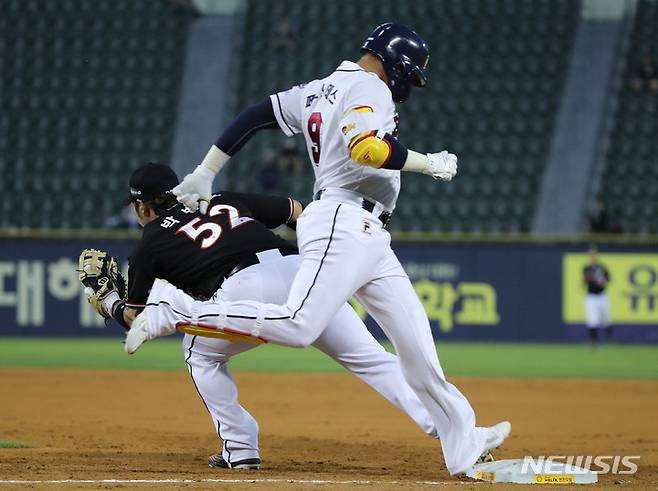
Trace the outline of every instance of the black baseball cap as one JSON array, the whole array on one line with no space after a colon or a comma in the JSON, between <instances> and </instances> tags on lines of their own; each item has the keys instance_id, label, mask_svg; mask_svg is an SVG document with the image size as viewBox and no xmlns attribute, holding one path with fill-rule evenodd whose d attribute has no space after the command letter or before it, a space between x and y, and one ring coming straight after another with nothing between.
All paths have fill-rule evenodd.
<instances>
[{"instance_id":1,"label":"black baseball cap","mask_svg":"<svg viewBox=\"0 0 658 491\"><path fill-rule=\"evenodd\" d=\"M129 181L129 195L128 202L134 201L138 199L142 201L147 202L168 191L180 183L175 172L169 166L153 163L149 163L140 167L133 172Z\"/></svg>"}]
</instances>

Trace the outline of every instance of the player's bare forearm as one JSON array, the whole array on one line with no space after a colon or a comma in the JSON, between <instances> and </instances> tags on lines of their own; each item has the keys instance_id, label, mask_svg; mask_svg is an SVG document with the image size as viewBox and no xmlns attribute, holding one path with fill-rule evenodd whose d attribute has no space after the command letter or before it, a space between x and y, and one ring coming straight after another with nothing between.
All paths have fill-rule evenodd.
<instances>
[{"instance_id":1,"label":"player's bare forearm","mask_svg":"<svg viewBox=\"0 0 658 491\"><path fill-rule=\"evenodd\" d=\"M136 316L137 316L139 312L135 309L129 307L125 307L123 311L123 318L126 325L131 326Z\"/></svg>"}]
</instances>

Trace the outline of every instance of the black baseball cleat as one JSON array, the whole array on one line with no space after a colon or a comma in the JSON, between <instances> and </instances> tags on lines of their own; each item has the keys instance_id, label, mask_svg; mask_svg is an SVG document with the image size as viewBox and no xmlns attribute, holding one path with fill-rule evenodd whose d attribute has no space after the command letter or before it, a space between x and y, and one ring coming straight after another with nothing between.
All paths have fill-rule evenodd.
<instances>
[{"instance_id":1,"label":"black baseball cleat","mask_svg":"<svg viewBox=\"0 0 658 491\"><path fill-rule=\"evenodd\" d=\"M491 452L492 451L486 451L481 455L475 463L476 464L480 464L490 462L492 462L496 460Z\"/></svg>"},{"instance_id":2,"label":"black baseball cleat","mask_svg":"<svg viewBox=\"0 0 658 491\"><path fill-rule=\"evenodd\" d=\"M258 470L262 461L258 458L250 458L237 461L230 464L223 458L221 453L211 455L208 459L208 465L212 468L218 468L242 470Z\"/></svg>"}]
</instances>

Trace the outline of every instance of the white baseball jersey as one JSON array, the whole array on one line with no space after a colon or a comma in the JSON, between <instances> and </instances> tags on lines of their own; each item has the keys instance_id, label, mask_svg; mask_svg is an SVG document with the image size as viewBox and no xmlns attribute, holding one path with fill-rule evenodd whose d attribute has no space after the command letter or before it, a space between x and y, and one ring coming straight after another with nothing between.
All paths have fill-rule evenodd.
<instances>
[{"instance_id":1,"label":"white baseball jersey","mask_svg":"<svg viewBox=\"0 0 658 491\"><path fill-rule=\"evenodd\" d=\"M358 192L381 203L389 210L393 210L400 190L400 170L376 169L358 164L350 159L346 142L341 131L341 120L348 111L365 107L368 111L368 127L363 127L363 131L377 130L396 135L397 131L397 115L390 91L386 84L375 74L364 70L356 63L344 60L335 71L325 78L313 81L270 96L278 124L288 137L303 132L316 177L314 192L330 187L336 187Z\"/></svg>"}]
</instances>

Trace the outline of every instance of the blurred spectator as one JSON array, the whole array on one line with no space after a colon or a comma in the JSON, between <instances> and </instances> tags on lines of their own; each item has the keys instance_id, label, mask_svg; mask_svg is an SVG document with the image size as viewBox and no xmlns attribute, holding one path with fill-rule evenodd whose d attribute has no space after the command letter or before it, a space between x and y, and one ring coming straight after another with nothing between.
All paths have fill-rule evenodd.
<instances>
[{"instance_id":1,"label":"blurred spectator","mask_svg":"<svg viewBox=\"0 0 658 491\"><path fill-rule=\"evenodd\" d=\"M623 232L622 224L615 217L616 215L610 212L608 208L604 203L601 198L597 198L590 208L588 215L588 231L591 233L607 233L618 234Z\"/></svg>"},{"instance_id":2,"label":"blurred spectator","mask_svg":"<svg viewBox=\"0 0 658 491\"><path fill-rule=\"evenodd\" d=\"M274 30L274 41L273 45L275 49L280 50L286 50L293 44L294 37L291 24L289 18L286 16L280 18L276 24Z\"/></svg>"},{"instance_id":3,"label":"blurred spectator","mask_svg":"<svg viewBox=\"0 0 658 491\"><path fill-rule=\"evenodd\" d=\"M262 190L267 193L276 193L279 187L281 176L277 164L277 160L275 152L271 149L267 149L263 154L262 162L258 177Z\"/></svg>"},{"instance_id":4,"label":"blurred spectator","mask_svg":"<svg viewBox=\"0 0 658 491\"><path fill-rule=\"evenodd\" d=\"M646 52L643 56L637 69L637 75L631 82L632 88L637 91L647 89L653 92L658 92L658 65L654 57L650 52Z\"/></svg>"},{"instance_id":5,"label":"blurred spectator","mask_svg":"<svg viewBox=\"0 0 658 491\"><path fill-rule=\"evenodd\" d=\"M283 146L278 152L271 148L266 149L263 153L261 164L258 177L262 190L269 193L278 191L280 187L282 177L288 176L292 174L304 174L310 170L305 158L299 151L294 140L288 138Z\"/></svg>"},{"instance_id":6,"label":"blurred spectator","mask_svg":"<svg viewBox=\"0 0 658 491\"><path fill-rule=\"evenodd\" d=\"M602 200L597 198L596 200L590 209L588 216L589 228L589 233L606 233L610 231L610 226L609 224L610 220L608 212L606 207Z\"/></svg>"},{"instance_id":7,"label":"blurred spectator","mask_svg":"<svg viewBox=\"0 0 658 491\"><path fill-rule=\"evenodd\" d=\"M307 169L305 160L298 150L294 139L287 139L277 158L277 164L280 170L281 171L287 173L304 173Z\"/></svg>"},{"instance_id":8,"label":"blurred spectator","mask_svg":"<svg viewBox=\"0 0 658 491\"><path fill-rule=\"evenodd\" d=\"M139 229L139 224L136 215L133 211L133 206L131 202L122 208L120 212L114 215L107 217L104 223L105 228L122 229Z\"/></svg>"}]
</instances>

